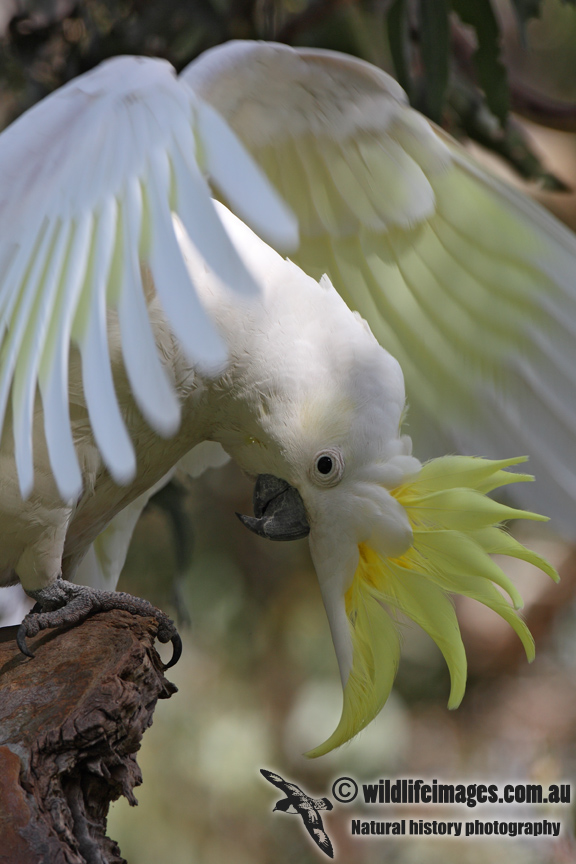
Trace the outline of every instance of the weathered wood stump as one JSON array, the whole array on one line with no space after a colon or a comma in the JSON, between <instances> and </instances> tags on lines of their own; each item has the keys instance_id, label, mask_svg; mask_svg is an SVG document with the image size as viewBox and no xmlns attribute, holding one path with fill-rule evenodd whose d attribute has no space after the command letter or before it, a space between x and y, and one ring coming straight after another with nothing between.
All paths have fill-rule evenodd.
<instances>
[{"instance_id":1,"label":"weathered wood stump","mask_svg":"<svg viewBox=\"0 0 576 864\"><path fill-rule=\"evenodd\" d=\"M110 803L123 795L133 804L137 803L132 789L141 783L141 773L135 758L144 731L150 726L157 699L170 697L177 689L163 676L162 663L154 648L156 621L119 611L95 615L78 628L45 631L29 643L36 656L30 660L19 653L15 640L16 627L0 629L0 864L121 864L124 860L116 843L106 836L106 821Z\"/></svg>"}]
</instances>

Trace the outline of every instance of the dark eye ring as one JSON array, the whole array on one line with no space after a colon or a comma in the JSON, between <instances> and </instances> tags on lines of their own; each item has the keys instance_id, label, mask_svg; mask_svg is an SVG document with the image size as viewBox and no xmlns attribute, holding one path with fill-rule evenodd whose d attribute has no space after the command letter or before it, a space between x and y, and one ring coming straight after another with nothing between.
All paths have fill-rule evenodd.
<instances>
[{"instance_id":1,"label":"dark eye ring","mask_svg":"<svg viewBox=\"0 0 576 864\"><path fill-rule=\"evenodd\" d=\"M331 448L318 452L314 458L313 463L312 476L315 482L319 485L328 487L336 485L341 479L344 471L344 461L341 453L338 448Z\"/></svg>"}]
</instances>

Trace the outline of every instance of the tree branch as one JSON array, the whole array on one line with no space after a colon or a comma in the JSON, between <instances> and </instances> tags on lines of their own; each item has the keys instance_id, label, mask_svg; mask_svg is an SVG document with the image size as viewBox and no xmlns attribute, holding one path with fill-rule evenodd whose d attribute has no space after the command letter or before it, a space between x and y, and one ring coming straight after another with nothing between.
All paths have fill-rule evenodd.
<instances>
[{"instance_id":1,"label":"tree branch","mask_svg":"<svg viewBox=\"0 0 576 864\"><path fill-rule=\"evenodd\" d=\"M156 621L117 611L93 616L78 628L45 632L29 643L36 656L30 660L19 653L15 640L16 627L0 629L0 864L123 864L118 844L106 837L106 821L110 803L123 795L133 804L137 803L132 789L143 781L135 757L144 731L150 726L157 698L169 698L177 689L163 676L162 663L154 648Z\"/></svg>"}]
</instances>

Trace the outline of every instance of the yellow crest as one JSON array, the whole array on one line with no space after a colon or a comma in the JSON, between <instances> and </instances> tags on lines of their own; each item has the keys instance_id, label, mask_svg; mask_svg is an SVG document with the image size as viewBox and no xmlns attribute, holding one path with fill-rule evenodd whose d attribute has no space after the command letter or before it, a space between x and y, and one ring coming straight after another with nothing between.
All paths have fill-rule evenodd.
<instances>
[{"instance_id":1,"label":"yellow crest","mask_svg":"<svg viewBox=\"0 0 576 864\"><path fill-rule=\"evenodd\" d=\"M475 457L447 456L425 463L419 472L391 492L407 512L413 531L413 546L400 558L384 558L365 544L359 545L359 564L344 599L353 647L352 668L345 686L342 715L337 728L327 741L306 755L319 756L344 743L364 728L382 708L392 688L400 656L400 641L395 616L400 612L412 619L430 635L442 652L450 671L451 687L448 708L457 708L464 695L467 670L466 658L458 623L450 594L458 593L480 601L503 617L514 629L522 641L529 661L534 658L534 642L526 625L518 613L523 604L517 589L489 554L502 554L526 560L540 568L557 582L558 575L549 563L510 536L501 525L504 521L518 518L546 521L546 517L509 507L486 497L486 493L506 484L533 480L532 476L503 470L524 461L526 457L496 461ZM510 604L496 586L502 588L510 596Z\"/></svg>"}]
</instances>

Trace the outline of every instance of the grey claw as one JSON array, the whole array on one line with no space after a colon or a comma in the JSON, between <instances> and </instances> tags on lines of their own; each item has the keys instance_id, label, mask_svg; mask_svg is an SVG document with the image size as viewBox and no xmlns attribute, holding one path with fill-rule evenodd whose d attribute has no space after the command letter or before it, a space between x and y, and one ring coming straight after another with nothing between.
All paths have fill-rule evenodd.
<instances>
[{"instance_id":1,"label":"grey claw","mask_svg":"<svg viewBox=\"0 0 576 864\"><path fill-rule=\"evenodd\" d=\"M164 671L176 665L182 654L182 648L183 648L181 639L178 633L175 633L172 637L170 641L172 642L173 650L173 654L171 659L168 663L163 665Z\"/></svg>"},{"instance_id":2,"label":"grey claw","mask_svg":"<svg viewBox=\"0 0 576 864\"><path fill-rule=\"evenodd\" d=\"M26 643L26 631L23 624L21 624L18 629L16 637L17 644L19 649L21 653L28 657L32 658L36 655L29 649Z\"/></svg>"},{"instance_id":3,"label":"grey claw","mask_svg":"<svg viewBox=\"0 0 576 864\"><path fill-rule=\"evenodd\" d=\"M160 642L166 644L170 641L173 647L173 654L170 662L162 667L166 670L170 668L176 664L180 658L182 653L182 643L181 638L172 620L168 618L165 614L154 610L157 614L158 626L156 637Z\"/></svg>"}]
</instances>

